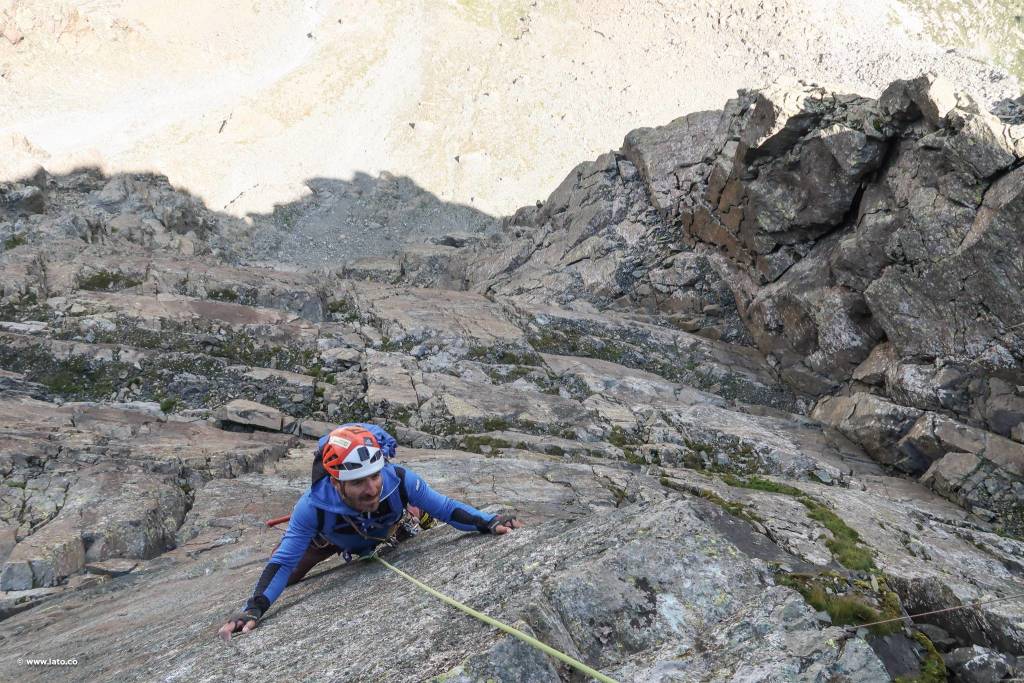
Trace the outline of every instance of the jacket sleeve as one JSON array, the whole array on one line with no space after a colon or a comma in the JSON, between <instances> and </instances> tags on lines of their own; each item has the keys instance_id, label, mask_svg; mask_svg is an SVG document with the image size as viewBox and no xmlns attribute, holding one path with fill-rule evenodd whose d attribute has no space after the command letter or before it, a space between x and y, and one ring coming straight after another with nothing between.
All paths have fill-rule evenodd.
<instances>
[{"instance_id":1,"label":"jacket sleeve","mask_svg":"<svg viewBox=\"0 0 1024 683\"><path fill-rule=\"evenodd\" d=\"M404 485L409 503L424 510L434 517L464 531L479 531L483 533L490 533L490 523L495 519L495 515L484 513L465 503L450 498L431 489L420 476L409 468L404 468Z\"/></svg>"},{"instance_id":2,"label":"jacket sleeve","mask_svg":"<svg viewBox=\"0 0 1024 683\"><path fill-rule=\"evenodd\" d=\"M308 501L308 493L298 501L293 509L288 527L281 542L267 564L257 583L252 596L245 607L247 611L253 608L259 609L261 616L278 597L285 587L292 572L299 562L317 532L315 507Z\"/></svg>"},{"instance_id":3,"label":"jacket sleeve","mask_svg":"<svg viewBox=\"0 0 1024 683\"><path fill-rule=\"evenodd\" d=\"M397 446L397 442L388 432L378 425L371 423L356 423L361 427L373 433L379 444L382 452L385 457L389 459L394 458Z\"/></svg>"}]
</instances>

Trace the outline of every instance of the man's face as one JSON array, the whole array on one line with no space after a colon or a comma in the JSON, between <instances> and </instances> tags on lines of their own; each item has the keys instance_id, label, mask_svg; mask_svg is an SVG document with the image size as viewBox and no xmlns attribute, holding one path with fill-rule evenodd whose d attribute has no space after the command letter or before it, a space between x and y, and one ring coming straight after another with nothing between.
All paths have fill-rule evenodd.
<instances>
[{"instance_id":1,"label":"man's face","mask_svg":"<svg viewBox=\"0 0 1024 683\"><path fill-rule=\"evenodd\" d=\"M363 512L373 512L380 506L380 495L382 488L382 476L379 472L369 476L356 480L340 482L332 479L332 482L345 503L354 509Z\"/></svg>"}]
</instances>

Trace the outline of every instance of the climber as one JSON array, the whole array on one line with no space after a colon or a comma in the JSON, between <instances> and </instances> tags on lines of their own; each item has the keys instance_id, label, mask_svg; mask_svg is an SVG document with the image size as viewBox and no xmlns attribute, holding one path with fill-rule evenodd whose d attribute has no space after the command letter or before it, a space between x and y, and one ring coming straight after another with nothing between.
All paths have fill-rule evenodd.
<instances>
[{"instance_id":1,"label":"climber","mask_svg":"<svg viewBox=\"0 0 1024 683\"><path fill-rule=\"evenodd\" d=\"M349 424L336 428L320 440L315 456L312 485L294 506L285 535L273 553L243 611L231 617L219 630L219 636L228 641L234 632L251 632L285 587L301 580L312 567L335 554L341 554L347 561L354 555L370 554L378 545L393 543L402 525L410 520L409 509L421 520L424 513L464 531L477 531L487 534L505 534L523 525L515 516L489 515L434 491L412 470L389 463L388 454L394 455L395 440L377 425Z\"/></svg>"}]
</instances>

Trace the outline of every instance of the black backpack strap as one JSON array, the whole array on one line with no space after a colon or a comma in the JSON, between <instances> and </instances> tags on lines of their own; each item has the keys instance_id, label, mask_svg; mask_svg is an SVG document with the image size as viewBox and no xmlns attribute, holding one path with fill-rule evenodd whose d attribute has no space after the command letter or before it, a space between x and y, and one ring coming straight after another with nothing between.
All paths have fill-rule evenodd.
<instances>
[{"instance_id":1,"label":"black backpack strap","mask_svg":"<svg viewBox=\"0 0 1024 683\"><path fill-rule=\"evenodd\" d=\"M311 484L316 484L319 480L328 475L328 474L322 463L322 452L319 447L314 450L314 455L312 463L311 476Z\"/></svg>"},{"instance_id":2,"label":"black backpack strap","mask_svg":"<svg viewBox=\"0 0 1024 683\"><path fill-rule=\"evenodd\" d=\"M404 468L396 465L394 468L399 480L399 493L403 508L407 507L409 503L408 496L405 485L405 475L406 473Z\"/></svg>"},{"instance_id":3,"label":"black backpack strap","mask_svg":"<svg viewBox=\"0 0 1024 683\"><path fill-rule=\"evenodd\" d=\"M325 512L322 508L316 507L317 521L317 533L319 534L323 532L325 524Z\"/></svg>"}]
</instances>

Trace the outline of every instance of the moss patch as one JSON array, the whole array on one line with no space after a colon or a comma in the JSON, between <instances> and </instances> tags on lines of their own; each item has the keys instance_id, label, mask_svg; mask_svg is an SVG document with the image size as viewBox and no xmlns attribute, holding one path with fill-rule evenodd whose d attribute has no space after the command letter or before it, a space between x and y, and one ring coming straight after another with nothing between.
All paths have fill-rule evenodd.
<instances>
[{"instance_id":1,"label":"moss patch","mask_svg":"<svg viewBox=\"0 0 1024 683\"><path fill-rule=\"evenodd\" d=\"M542 358L531 349L503 344L499 344L491 346L473 346L468 350L466 359L473 360L490 364L503 365L538 366L542 365Z\"/></svg>"},{"instance_id":2,"label":"moss patch","mask_svg":"<svg viewBox=\"0 0 1024 683\"><path fill-rule=\"evenodd\" d=\"M833 538L826 541L826 545L833 554L836 560L849 569L857 571L870 571L875 569L873 558L874 553L868 546L864 545L856 531L847 525L831 510L812 498L805 496L798 499L809 509L808 516L822 524L833 534Z\"/></svg>"},{"instance_id":3,"label":"moss patch","mask_svg":"<svg viewBox=\"0 0 1024 683\"><path fill-rule=\"evenodd\" d=\"M121 361L116 353L111 360L81 356L54 358L45 347L24 348L0 344L0 367L24 374L28 380L45 385L56 394L69 399L107 401L118 391L134 386L139 390L131 395L139 400L164 402L175 401L174 408L185 406L192 408L216 406L235 398L243 398L281 409L292 414L304 413L305 404L299 406L289 398L293 392L280 380L251 380L230 369L228 362L202 354L169 352L152 355L136 364ZM365 409L354 411L354 417L364 420L367 413Z\"/></svg>"},{"instance_id":4,"label":"moss patch","mask_svg":"<svg viewBox=\"0 0 1024 683\"><path fill-rule=\"evenodd\" d=\"M530 375L536 371L535 367L519 365L485 366L484 370L490 379L496 384L501 384L510 383L522 378Z\"/></svg>"},{"instance_id":5,"label":"moss patch","mask_svg":"<svg viewBox=\"0 0 1024 683\"><path fill-rule=\"evenodd\" d=\"M104 343L137 348L186 353L201 352L214 357L223 358L233 363L264 368L275 368L306 374L306 369L313 366L317 353L312 347L304 348L296 344L281 346L262 343L255 335L244 329L229 329L224 335L214 335L210 329L170 320L161 320L161 330L154 330L141 326L137 320L124 316L118 316L115 320L115 328L111 331L93 331L93 343ZM70 328L56 338L74 338L80 334L77 330Z\"/></svg>"},{"instance_id":6,"label":"moss patch","mask_svg":"<svg viewBox=\"0 0 1024 683\"><path fill-rule=\"evenodd\" d=\"M504 431L512 426L509 422L501 418L492 418L484 419L483 426L484 431Z\"/></svg>"},{"instance_id":7,"label":"moss patch","mask_svg":"<svg viewBox=\"0 0 1024 683\"><path fill-rule=\"evenodd\" d=\"M382 337L379 349L383 352L400 352L407 353L417 344L416 340L410 338L406 338L399 340L393 340L386 335Z\"/></svg>"},{"instance_id":8,"label":"moss patch","mask_svg":"<svg viewBox=\"0 0 1024 683\"><path fill-rule=\"evenodd\" d=\"M224 288L207 289L207 298L212 300L235 303L240 299L239 294L232 289L226 287Z\"/></svg>"},{"instance_id":9,"label":"moss patch","mask_svg":"<svg viewBox=\"0 0 1024 683\"><path fill-rule=\"evenodd\" d=\"M528 341L535 351L542 353L587 357L619 363L627 359L628 347L572 328L555 329L546 326L528 336Z\"/></svg>"},{"instance_id":10,"label":"moss patch","mask_svg":"<svg viewBox=\"0 0 1024 683\"><path fill-rule=\"evenodd\" d=\"M35 293L30 291L19 296L14 295L0 302L0 320L9 321L18 321L35 320L44 321L49 319L50 311L48 307L39 304Z\"/></svg>"},{"instance_id":11,"label":"moss patch","mask_svg":"<svg viewBox=\"0 0 1024 683\"><path fill-rule=\"evenodd\" d=\"M755 476L743 479L728 474L722 476L723 482L731 486L787 495L794 497L808 509L808 516L821 524L831 532L832 538L826 541L826 545L838 562L848 569L856 571L872 571L876 569L874 562L874 553L870 547L864 544L858 533L850 527L825 504L797 488Z\"/></svg>"},{"instance_id":12,"label":"moss patch","mask_svg":"<svg viewBox=\"0 0 1024 683\"><path fill-rule=\"evenodd\" d=\"M727 500L712 491L695 487L688 487L678 483L666 477L662 477L658 480L663 486L672 490L695 495L716 505L735 517L751 522L761 523L763 519L747 507L741 503Z\"/></svg>"},{"instance_id":13,"label":"moss patch","mask_svg":"<svg viewBox=\"0 0 1024 683\"><path fill-rule=\"evenodd\" d=\"M27 239L22 235L14 235L4 240L4 250L12 250L27 243Z\"/></svg>"},{"instance_id":14,"label":"moss patch","mask_svg":"<svg viewBox=\"0 0 1024 683\"><path fill-rule=\"evenodd\" d=\"M879 581L880 587L879 594L874 594L835 574L824 574L813 576L798 574L780 573L776 575L776 583L796 589L815 610L827 612L835 625L851 625L856 626L882 620L900 617L901 613L898 596L889 590L883 581ZM903 627L900 621L894 621L869 627L870 632L882 636L900 631Z\"/></svg>"},{"instance_id":15,"label":"moss patch","mask_svg":"<svg viewBox=\"0 0 1024 683\"><path fill-rule=\"evenodd\" d=\"M332 315L335 320L345 322L353 322L359 320L360 317L357 309L350 301L343 299L336 299L328 302L327 307L328 313Z\"/></svg>"},{"instance_id":16,"label":"moss patch","mask_svg":"<svg viewBox=\"0 0 1024 683\"><path fill-rule=\"evenodd\" d=\"M803 491L797 488L755 476L753 476L743 479L730 474L726 474L721 477L723 482L731 486L781 494L798 497L802 497L806 495Z\"/></svg>"},{"instance_id":17,"label":"moss patch","mask_svg":"<svg viewBox=\"0 0 1024 683\"><path fill-rule=\"evenodd\" d=\"M636 435L623 429L621 426L615 425L607 437L607 442L619 448L624 448L628 446L640 445L641 441Z\"/></svg>"},{"instance_id":18,"label":"moss patch","mask_svg":"<svg viewBox=\"0 0 1024 683\"><path fill-rule=\"evenodd\" d=\"M513 447L511 443L503 439L484 435L467 435L463 442L463 448L468 451L482 454L484 446L494 449L507 448Z\"/></svg>"},{"instance_id":19,"label":"moss patch","mask_svg":"<svg viewBox=\"0 0 1024 683\"><path fill-rule=\"evenodd\" d=\"M60 395L94 397L105 398L114 391L114 385L108 373L104 372L102 367L93 367L85 358L76 356L56 362L54 367L38 375L35 380L46 386L52 391Z\"/></svg>"},{"instance_id":20,"label":"moss patch","mask_svg":"<svg viewBox=\"0 0 1024 683\"><path fill-rule=\"evenodd\" d=\"M93 291L118 291L137 286L142 284L142 280L125 274L118 271L96 271L98 272L78 281L78 289Z\"/></svg>"},{"instance_id":21,"label":"moss patch","mask_svg":"<svg viewBox=\"0 0 1024 683\"><path fill-rule=\"evenodd\" d=\"M945 683L948 679L948 672L941 655L927 636L919 631L913 631L912 636L925 649L925 656L921 664L920 673L916 676L900 676L896 678L894 683Z\"/></svg>"}]
</instances>

